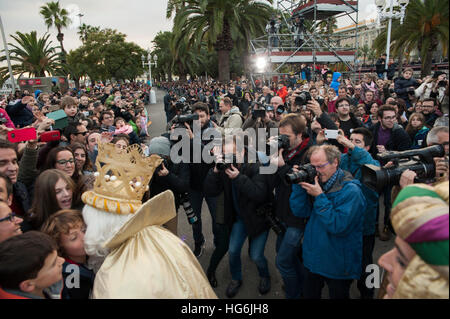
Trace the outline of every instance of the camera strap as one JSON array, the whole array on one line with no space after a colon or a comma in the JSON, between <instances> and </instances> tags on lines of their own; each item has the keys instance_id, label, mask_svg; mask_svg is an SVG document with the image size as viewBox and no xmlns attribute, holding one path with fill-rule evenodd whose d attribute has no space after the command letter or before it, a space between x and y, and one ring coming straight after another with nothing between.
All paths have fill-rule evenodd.
<instances>
[{"instance_id":1,"label":"camera strap","mask_svg":"<svg viewBox=\"0 0 450 319\"><path fill-rule=\"evenodd\" d=\"M309 141L310 138L307 138L302 141L302 142L298 147L291 151L287 154L286 160L289 161L297 155L308 145Z\"/></svg>"}]
</instances>

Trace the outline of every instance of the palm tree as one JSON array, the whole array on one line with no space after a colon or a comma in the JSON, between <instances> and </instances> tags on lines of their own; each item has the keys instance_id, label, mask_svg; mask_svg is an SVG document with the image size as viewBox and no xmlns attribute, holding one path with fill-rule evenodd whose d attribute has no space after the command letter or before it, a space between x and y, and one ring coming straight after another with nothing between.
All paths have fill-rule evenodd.
<instances>
[{"instance_id":1,"label":"palm tree","mask_svg":"<svg viewBox=\"0 0 450 319\"><path fill-rule=\"evenodd\" d=\"M16 31L16 35L10 35L18 44L7 44L12 48L10 51L10 60L19 64L12 64L13 75L29 73L31 77L43 77L57 73L61 66L60 61L60 53L55 52L57 47L52 47L52 41L47 41L50 35L46 33L43 37L37 38L36 30L25 34ZM0 69L0 79L3 79L8 70L7 66ZM6 60L6 56L0 56L0 62L1 62Z\"/></svg>"},{"instance_id":2,"label":"palm tree","mask_svg":"<svg viewBox=\"0 0 450 319\"><path fill-rule=\"evenodd\" d=\"M79 35L80 40L84 43L85 43L90 33L98 32L101 30L100 27L94 27L90 25L86 25L84 22L83 24L79 26L77 34Z\"/></svg>"},{"instance_id":3,"label":"palm tree","mask_svg":"<svg viewBox=\"0 0 450 319\"><path fill-rule=\"evenodd\" d=\"M48 29L54 25L58 31L57 39L60 43L60 46L64 56L66 52L63 46L64 35L61 30L69 25L71 21L68 15L68 11L65 9L60 7L59 1L55 2L49 2L45 5L41 7L40 13L44 19Z\"/></svg>"},{"instance_id":4,"label":"palm tree","mask_svg":"<svg viewBox=\"0 0 450 319\"><path fill-rule=\"evenodd\" d=\"M364 44L364 46L358 48L358 56L361 57L362 55L363 59L363 63L366 63L366 57L371 54L370 53L371 50L367 44Z\"/></svg>"},{"instance_id":5,"label":"palm tree","mask_svg":"<svg viewBox=\"0 0 450 319\"><path fill-rule=\"evenodd\" d=\"M319 33L328 35L327 36L327 40L329 40L330 35L334 33L332 32L338 27L336 18L332 17L328 17L330 18L321 21L318 25L319 29Z\"/></svg>"},{"instance_id":6,"label":"palm tree","mask_svg":"<svg viewBox=\"0 0 450 319\"><path fill-rule=\"evenodd\" d=\"M272 13L272 8L267 4L258 1L250 0L192 0L186 2L184 6L180 6L174 20L174 26L173 30L176 36L177 42L181 42L188 38L189 48L195 45L199 48L202 41L206 40L207 46L209 50L215 49L218 54L219 81L225 82L230 79L230 53L234 46L234 42L240 40L248 40L251 34L262 33L266 24ZM273 0L267 0L271 5Z\"/></svg>"},{"instance_id":7,"label":"palm tree","mask_svg":"<svg viewBox=\"0 0 450 319\"><path fill-rule=\"evenodd\" d=\"M402 56L417 49L421 58L422 64L422 68L421 77L431 74L432 58L440 43L443 50L442 54L446 56L448 51L449 31L449 2L438 0L411 0L406 10L405 20L401 26L397 19L392 23L391 44L392 56ZM387 31L385 30L374 40L374 45L378 53L384 52L386 45Z\"/></svg>"}]
</instances>

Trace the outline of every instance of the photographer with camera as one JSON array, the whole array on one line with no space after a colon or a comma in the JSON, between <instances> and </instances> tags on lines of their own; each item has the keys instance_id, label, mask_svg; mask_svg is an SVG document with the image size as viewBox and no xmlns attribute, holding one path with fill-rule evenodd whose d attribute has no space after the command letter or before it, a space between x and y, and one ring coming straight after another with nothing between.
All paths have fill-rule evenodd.
<instances>
[{"instance_id":1,"label":"photographer with camera","mask_svg":"<svg viewBox=\"0 0 450 319\"><path fill-rule=\"evenodd\" d=\"M261 294L265 294L269 292L271 285L267 261L264 255L264 251L269 229L269 225L265 217L257 212L257 208L266 202L269 194L265 178L259 172L259 163L249 163L241 135L233 135L223 141L223 156L217 158L215 167L209 171L205 181L204 190L210 196L216 196L224 192L225 218L227 225L232 225L229 243L229 260L232 279L226 291L227 297L232 298L237 294L242 283L241 250L246 238L249 237L251 259L256 263L260 278L258 289Z\"/></svg>"},{"instance_id":2,"label":"photographer with camera","mask_svg":"<svg viewBox=\"0 0 450 319\"><path fill-rule=\"evenodd\" d=\"M206 201L212 220L212 229L214 236L214 242L216 245L216 227L215 218L217 203L217 198L206 195L203 188L205 179L208 172L214 165L214 163L205 163L202 156L200 164L192 160L194 151L194 143L200 143L201 155L204 148L211 140L209 138L215 131L214 125L210 119L209 109L207 104L199 102L192 105L192 115L196 116L200 126L199 137L193 134L197 132L193 127L196 123L192 121L189 125L187 121L185 124L190 140L191 158L189 166L190 178L190 186L189 195L196 222L191 221L194 241L194 255L199 258L203 252L205 244L205 239L202 230L202 220L201 213L203 200ZM214 275L215 268L210 272ZM205 139L202 138L205 133Z\"/></svg>"},{"instance_id":3,"label":"photographer with camera","mask_svg":"<svg viewBox=\"0 0 450 319\"><path fill-rule=\"evenodd\" d=\"M245 121L242 127L244 131L249 128L253 128L256 133L256 141L251 141L249 145L253 145L256 149L257 142L260 138L258 129L262 128L266 130L265 136L261 138L266 139L269 134L271 128L277 128L277 123L270 119L269 112L268 114L268 109L270 109L270 105L267 105L263 103L256 102L252 102L251 109L248 117Z\"/></svg>"},{"instance_id":4,"label":"photographer with camera","mask_svg":"<svg viewBox=\"0 0 450 319\"><path fill-rule=\"evenodd\" d=\"M294 33L295 37L294 38L294 42L296 47L300 47L303 45L305 36L305 27L304 23L305 21L304 17L300 15L296 15L294 19L293 24L291 28L291 32Z\"/></svg>"},{"instance_id":5,"label":"photographer with camera","mask_svg":"<svg viewBox=\"0 0 450 319\"><path fill-rule=\"evenodd\" d=\"M361 269L363 229L363 222L366 205L360 182L352 177L350 173L339 168L341 155L337 147L331 145L313 146L309 152L311 165L318 174L312 180L308 179L292 186L292 193L290 197L290 206L294 214L309 219L305 229L303 245L303 262L305 269L305 275L303 292L306 299L321 299L322 284L327 283L330 299L348 299L350 287L353 279L360 279Z\"/></svg>"},{"instance_id":6,"label":"photographer with camera","mask_svg":"<svg viewBox=\"0 0 450 319\"><path fill-rule=\"evenodd\" d=\"M374 294L374 289L366 286L365 282L368 275L365 270L367 266L373 263L372 257L375 241L375 230L376 228L379 197L378 193L361 183L361 189L367 206L364 213L363 234L362 257L362 273L357 285L361 295L361 299L372 299ZM337 140L339 143L348 149L347 153L341 155L341 159L339 167L343 170L349 172L362 183L362 165L369 164L380 167L379 161L373 159L369 151L373 137L371 132L365 128L357 128L352 131L349 139L342 135L338 135Z\"/></svg>"},{"instance_id":7,"label":"photographer with camera","mask_svg":"<svg viewBox=\"0 0 450 319\"><path fill-rule=\"evenodd\" d=\"M269 35L269 48L277 48L279 45L279 39L278 35L281 25L278 18L272 16L268 24L266 25L265 30Z\"/></svg>"},{"instance_id":8,"label":"photographer with camera","mask_svg":"<svg viewBox=\"0 0 450 319\"><path fill-rule=\"evenodd\" d=\"M270 99L270 104L273 108L274 114L275 115L273 120L277 123L279 123L281 119L283 114L288 113L285 111L287 111L283 101L281 97L279 96L275 96Z\"/></svg>"},{"instance_id":9,"label":"photographer with camera","mask_svg":"<svg viewBox=\"0 0 450 319\"><path fill-rule=\"evenodd\" d=\"M370 129L373 135L373 141L370 150L370 152L374 158L379 153L383 153L386 151L404 151L410 149L412 144L409 135L400 125L396 123L396 111L394 107L388 105L384 105L378 109L378 118L379 122L372 126ZM383 230L380 234L380 240L388 240L390 237L389 228L391 227L389 218L391 206L391 187L387 187L384 191L384 203L385 207L384 222L384 226ZM384 165L388 163L380 163Z\"/></svg>"},{"instance_id":10,"label":"photographer with camera","mask_svg":"<svg viewBox=\"0 0 450 319\"><path fill-rule=\"evenodd\" d=\"M448 83L447 77L446 73L440 71L436 71L432 76L428 76L424 78L421 84L415 91L415 95L418 99L423 100L430 98L438 98L439 101L442 101L445 91L445 89Z\"/></svg>"},{"instance_id":11,"label":"photographer with camera","mask_svg":"<svg viewBox=\"0 0 450 319\"><path fill-rule=\"evenodd\" d=\"M170 140L165 137L159 136L161 137L156 137L151 140L148 146L150 155L154 154L158 155L163 159L163 163L158 167L153 176L149 186L150 188L150 198L151 198L167 190L171 190L174 193L176 212L184 200L185 195L189 190L189 169L188 164L181 162L176 164L171 161L170 154L171 145ZM167 222L165 225L171 232L177 235L177 215L175 218Z\"/></svg>"},{"instance_id":12,"label":"photographer with camera","mask_svg":"<svg viewBox=\"0 0 450 319\"><path fill-rule=\"evenodd\" d=\"M409 109L412 105L411 99L415 98L415 91L419 84L416 79L412 78L413 73L413 69L409 67L403 70L402 77L400 77L395 80L395 84L394 89L396 94L398 98L402 98L406 103Z\"/></svg>"},{"instance_id":13,"label":"photographer with camera","mask_svg":"<svg viewBox=\"0 0 450 319\"><path fill-rule=\"evenodd\" d=\"M278 149L278 154L272 158L273 163L278 167L277 172L272 175L267 175L267 181L269 185L269 189L275 189L275 197L273 203L273 209L275 217L279 220L285 230L278 233L276 248L277 252L276 261L276 266L282 276L285 288L286 298L291 299L300 298L302 292L303 278L302 264L298 256L301 245L301 241L306 223L305 218L297 215L292 212L289 205L289 199L292 189L291 185L286 180L286 175L292 173L293 166L303 164L305 160L305 154L309 147L312 146L312 140L306 134L306 122L302 115L293 113L285 116L280 122L279 126Z\"/></svg>"}]
</instances>

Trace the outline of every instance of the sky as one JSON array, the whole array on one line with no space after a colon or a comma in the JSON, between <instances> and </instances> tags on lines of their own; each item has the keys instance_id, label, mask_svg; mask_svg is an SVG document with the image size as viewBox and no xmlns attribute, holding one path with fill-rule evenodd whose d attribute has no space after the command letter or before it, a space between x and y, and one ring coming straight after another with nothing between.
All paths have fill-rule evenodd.
<instances>
[{"instance_id":1,"label":"sky","mask_svg":"<svg viewBox=\"0 0 450 319\"><path fill-rule=\"evenodd\" d=\"M81 23L108 28L113 28L127 35L127 41L134 42L145 49L151 47L151 42L159 31L168 31L172 29L173 21L166 19L167 0L60 0L60 5L68 10L73 22L69 28L63 30L64 36L64 46L67 52L82 45L77 34L77 29L80 23L79 13L84 15L81 19ZM36 30L40 37L47 31L43 18L39 15L40 7L48 1L22 0L0 0L0 13L8 42L15 42L9 35L19 31L23 33ZM376 8L373 0L359 0L359 20L376 17ZM50 38L55 46L59 44L56 38L57 31L54 27L49 30ZM342 26L350 23L349 19L338 24ZM273 0L275 8L277 0ZM0 46L3 50L3 42Z\"/></svg>"}]
</instances>

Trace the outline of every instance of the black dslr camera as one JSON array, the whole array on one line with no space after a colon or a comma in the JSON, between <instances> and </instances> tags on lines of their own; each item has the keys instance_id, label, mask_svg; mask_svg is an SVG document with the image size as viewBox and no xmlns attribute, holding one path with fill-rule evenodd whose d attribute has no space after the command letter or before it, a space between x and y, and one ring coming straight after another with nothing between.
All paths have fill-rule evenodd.
<instances>
[{"instance_id":1,"label":"black dslr camera","mask_svg":"<svg viewBox=\"0 0 450 319\"><path fill-rule=\"evenodd\" d=\"M304 165L299 167L297 172L292 171L292 170L285 175L285 181L289 184L297 184L301 182L305 182L307 183L314 184L314 180L317 173L315 167L310 164L306 164Z\"/></svg>"},{"instance_id":2,"label":"black dslr camera","mask_svg":"<svg viewBox=\"0 0 450 319\"><path fill-rule=\"evenodd\" d=\"M435 177L435 164L433 158L438 157L442 157L446 154L443 145L435 145L429 147L398 152L392 151L383 153L378 155L378 159L384 163L392 161L394 165L388 168L383 168L367 164L362 167L362 182L370 188L380 193L387 185L398 185L400 180L401 174L408 169L413 171L417 174L416 181L419 182L425 182Z\"/></svg>"},{"instance_id":3,"label":"black dslr camera","mask_svg":"<svg viewBox=\"0 0 450 319\"><path fill-rule=\"evenodd\" d=\"M278 235L280 235L284 233L286 229L275 214L274 211L273 206L271 202L269 202L258 208L257 207L256 214L259 216L264 217L267 222L270 226L273 231Z\"/></svg>"},{"instance_id":4,"label":"black dslr camera","mask_svg":"<svg viewBox=\"0 0 450 319\"><path fill-rule=\"evenodd\" d=\"M307 91L303 91L297 94L299 95L295 98L295 105L300 106L306 105L312 98L310 93Z\"/></svg>"},{"instance_id":5,"label":"black dslr camera","mask_svg":"<svg viewBox=\"0 0 450 319\"><path fill-rule=\"evenodd\" d=\"M228 154L223 157L224 161L222 162L216 162L215 167L220 171L225 171L226 169L230 169L232 164L235 168L237 165L237 159L235 154L229 155Z\"/></svg>"},{"instance_id":6,"label":"black dslr camera","mask_svg":"<svg viewBox=\"0 0 450 319\"><path fill-rule=\"evenodd\" d=\"M252 115L252 116L254 119L261 118L265 118L266 114L266 106L264 103L260 102L255 102L255 101L251 103ZM257 109L255 109L255 106L257 106Z\"/></svg>"},{"instance_id":7,"label":"black dslr camera","mask_svg":"<svg viewBox=\"0 0 450 319\"><path fill-rule=\"evenodd\" d=\"M194 119L195 120L198 120L199 118L198 114L193 114L189 105L184 97L181 97L175 104L176 111L181 113L177 115L176 115L173 120L174 125L175 123L175 128L185 128L184 123L188 123L192 129Z\"/></svg>"}]
</instances>

